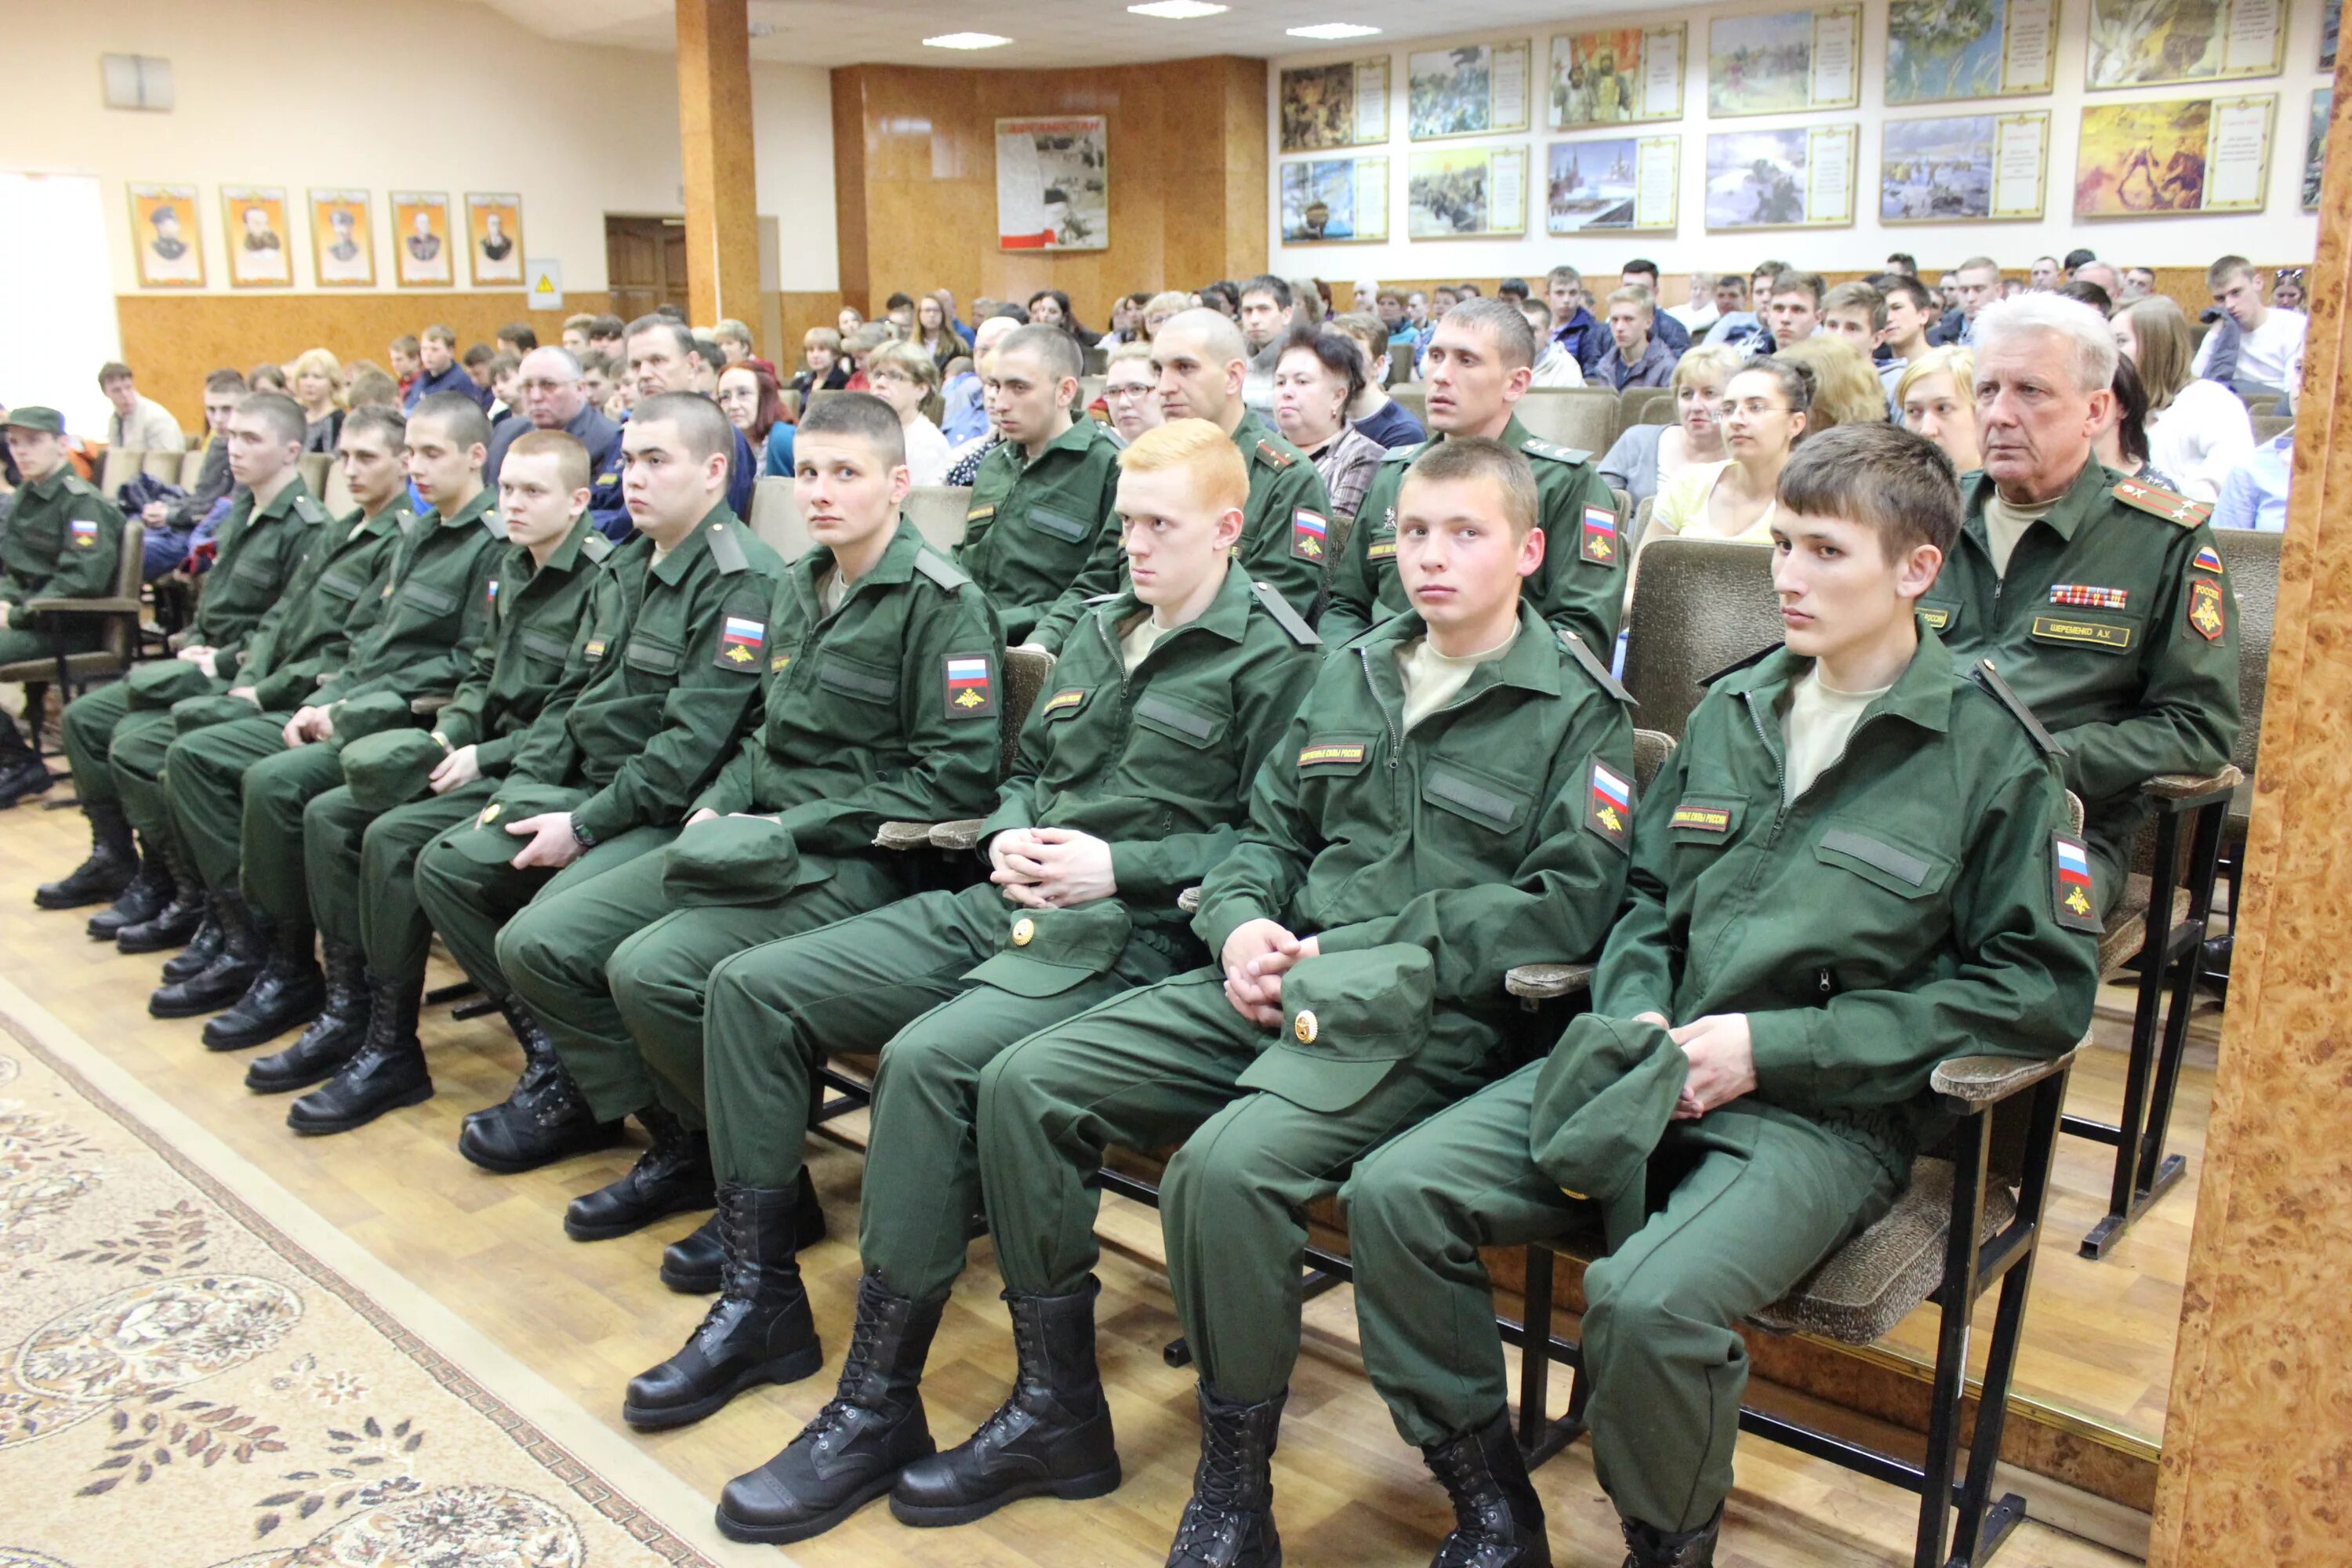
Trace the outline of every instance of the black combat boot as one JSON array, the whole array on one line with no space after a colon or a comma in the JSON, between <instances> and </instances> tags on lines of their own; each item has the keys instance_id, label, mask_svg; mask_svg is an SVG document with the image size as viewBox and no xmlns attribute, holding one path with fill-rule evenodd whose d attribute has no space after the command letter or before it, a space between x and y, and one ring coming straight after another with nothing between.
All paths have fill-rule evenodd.
<instances>
[{"instance_id":1,"label":"black combat boot","mask_svg":"<svg viewBox=\"0 0 2352 1568\"><path fill-rule=\"evenodd\" d=\"M122 928L152 921L173 899L176 888L165 858L142 837L137 841L137 872L110 905L89 918L85 930L92 941L114 942Z\"/></svg>"},{"instance_id":2,"label":"black combat boot","mask_svg":"<svg viewBox=\"0 0 2352 1568\"><path fill-rule=\"evenodd\" d=\"M46 792L55 781L47 765L26 742L12 718L0 713L0 810L13 806L25 798ZM40 713L28 710L24 722L37 734Z\"/></svg>"},{"instance_id":3,"label":"black combat boot","mask_svg":"<svg viewBox=\"0 0 2352 1568\"><path fill-rule=\"evenodd\" d=\"M1094 1301L1100 1287L1091 1277L1081 1290L1055 1298L1005 1293L1013 1328L1018 1369L1013 1394L963 1444L907 1466L891 1489L890 1510L903 1523L922 1528L971 1522L1019 1499L1045 1494L1073 1500L1104 1496L1119 1486L1121 1476L1108 1407L1103 1394L1095 1353Z\"/></svg>"},{"instance_id":4,"label":"black combat boot","mask_svg":"<svg viewBox=\"0 0 2352 1568\"><path fill-rule=\"evenodd\" d=\"M225 1051L250 1048L310 1022L319 1015L326 999L325 985L315 952L315 929L307 918L271 921L269 957L245 993L227 1011L205 1024L201 1039L208 1049Z\"/></svg>"},{"instance_id":5,"label":"black combat boot","mask_svg":"<svg viewBox=\"0 0 2352 1568\"><path fill-rule=\"evenodd\" d=\"M597 1241L626 1236L672 1214L709 1207L715 1204L715 1183L706 1133L689 1129L669 1110L656 1105L639 1110L635 1116L651 1136L650 1145L626 1173L606 1186L576 1198L567 1206L563 1222L565 1232L577 1241Z\"/></svg>"},{"instance_id":6,"label":"black combat boot","mask_svg":"<svg viewBox=\"0 0 2352 1568\"><path fill-rule=\"evenodd\" d=\"M640 1430L661 1430L691 1424L722 1408L735 1394L761 1384L793 1383L820 1371L824 1357L792 1244L798 1194L790 1188L754 1188L730 1182L717 1191L717 1218L723 1256L721 1293L677 1353L629 1381L622 1411L625 1422Z\"/></svg>"},{"instance_id":7,"label":"black combat boot","mask_svg":"<svg viewBox=\"0 0 2352 1568\"><path fill-rule=\"evenodd\" d=\"M1203 1382L1198 1386L1202 1443L1192 1495L1185 1509L1167 1561L1167 1568L1280 1568L1283 1554L1272 1506L1271 1462L1287 1390L1253 1405L1225 1400Z\"/></svg>"},{"instance_id":8,"label":"black combat boot","mask_svg":"<svg viewBox=\"0 0 2352 1568\"><path fill-rule=\"evenodd\" d=\"M138 868L133 832L120 803L89 802L82 808L91 826L93 846L90 855L64 879L37 887L35 898L37 908L60 910L110 902L125 889Z\"/></svg>"},{"instance_id":9,"label":"black combat boot","mask_svg":"<svg viewBox=\"0 0 2352 1568\"><path fill-rule=\"evenodd\" d=\"M659 1277L669 1289L679 1293L707 1295L720 1289L722 1255L719 1215L715 1214L691 1233L667 1247L662 1257ZM820 1244L826 1237L825 1217L805 1164L797 1180L793 1230L795 1254Z\"/></svg>"},{"instance_id":10,"label":"black combat boot","mask_svg":"<svg viewBox=\"0 0 2352 1568\"><path fill-rule=\"evenodd\" d=\"M118 951L131 955L187 946L192 951L166 963L163 976L167 983L187 978L217 957L220 933L216 923L208 925L209 898L191 856L173 840L163 845L162 857L172 889L172 898L148 920L121 927L113 935ZM206 930L210 931L208 954L204 945Z\"/></svg>"},{"instance_id":11,"label":"black combat boot","mask_svg":"<svg viewBox=\"0 0 2352 1568\"><path fill-rule=\"evenodd\" d=\"M192 1017L221 1010L238 1000L261 973L269 954L270 938L268 917L247 902L239 889L226 888L211 895L214 914L224 931L220 954L194 976L159 987L150 997L149 1012L157 1018Z\"/></svg>"},{"instance_id":12,"label":"black combat boot","mask_svg":"<svg viewBox=\"0 0 2352 1568\"><path fill-rule=\"evenodd\" d=\"M520 1173L562 1159L607 1147L620 1139L622 1123L598 1121L569 1075L542 1024L517 999L510 996L499 1004L523 1050L525 1066L517 1084L506 1100L466 1116L457 1148L463 1156L481 1168L503 1174ZM714 1262L712 1281L705 1291L718 1289Z\"/></svg>"},{"instance_id":13,"label":"black combat boot","mask_svg":"<svg viewBox=\"0 0 2352 1568\"><path fill-rule=\"evenodd\" d=\"M353 1130L393 1110L421 1103L435 1093L416 1030L424 984L422 976L387 981L370 973L367 978L369 995L367 1033L357 1053L323 1085L295 1100L289 1108L287 1125L300 1135L327 1135Z\"/></svg>"},{"instance_id":14,"label":"black combat boot","mask_svg":"<svg viewBox=\"0 0 2352 1568\"><path fill-rule=\"evenodd\" d=\"M160 972L164 984L176 984L194 977L217 959L225 949L227 935L214 909L210 893L198 885L194 896L199 913L197 925L180 952L165 961ZM124 941L151 928L129 928L117 940L118 950L124 951Z\"/></svg>"},{"instance_id":15,"label":"black combat boot","mask_svg":"<svg viewBox=\"0 0 2352 1568\"><path fill-rule=\"evenodd\" d=\"M1481 1428L1423 1448L1426 1463L1449 1494L1457 1521L1433 1559L1432 1568L1551 1568L1543 1512L1512 1429L1507 1410L1503 1410Z\"/></svg>"},{"instance_id":16,"label":"black combat boot","mask_svg":"<svg viewBox=\"0 0 2352 1568\"><path fill-rule=\"evenodd\" d=\"M919 1303L890 1294L875 1273L861 1278L854 1332L835 1396L785 1448L761 1468L733 1479L725 1487L716 1512L719 1531L731 1540L781 1544L805 1539L828 1530L891 1489L904 1468L936 1452L919 1393L919 1379L945 1301Z\"/></svg>"},{"instance_id":17,"label":"black combat boot","mask_svg":"<svg viewBox=\"0 0 2352 1568\"><path fill-rule=\"evenodd\" d=\"M362 949L329 936L322 939L325 1001L321 1011L292 1046L251 1062L245 1079L247 1088L257 1093L289 1092L310 1087L330 1078L361 1049L372 1011Z\"/></svg>"},{"instance_id":18,"label":"black combat boot","mask_svg":"<svg viewBox=\"0 0 2352 1568\"><path fill-rule=\"evenodd\" d=\"M1701 1529L1680 1532L1666 1532L1631 1520L1620 1521L1629 1550L1622 1568L1711 1568L1722 1521L1722 1509Z\"/></svg>"}]
</instances>

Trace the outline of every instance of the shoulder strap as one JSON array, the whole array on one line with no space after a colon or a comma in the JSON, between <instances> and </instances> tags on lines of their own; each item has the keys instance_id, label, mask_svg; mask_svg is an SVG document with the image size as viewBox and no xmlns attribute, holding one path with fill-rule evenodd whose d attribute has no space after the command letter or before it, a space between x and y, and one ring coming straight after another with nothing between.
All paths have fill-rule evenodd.
<instances>
[{"instance_id":1,"label":"shoulder strap","mask_svg":"<svg viewBox=\"0 0 2352 1568\"><path fill-rule=\"evenodd\" d=\"M1639 706L1629 691L1612 674L1576 633L1559 628L1557 633L1559 641L1584 672L1605 691L1619 700L1632 706Z\"/></svg>"},{"instance_id":2,"label":"shoulder strap","mask_svg":"<svg viewBox=\"0 0 2352 1568\"><path fill-rule=\"evenodd\" d=\"M1118 593L1111 592L1087 597L1082 600L1083 606L1095 607L1112 602L1120 596Z\"/></svg>"},{"instance_id":3,"label":"shoulder strap","mask_svg":"<svg viewBox=\"0 0 2352 1568\"><path fill-rule=\"evenodd\" d=\"M1422 442L1387 450L1381 460L1384 463L1409 463L1420 455L1429 444Z\"/></svg>"},{"instance_id":4,"label":"shoulder strap","mask_svg":"<svg viewBox=\"0 0 2352 1568\"><path fill-rule=\"evenodd\" d=\"M1266 583L1253 581L1252 590L1259 604L1296 642L1303 646L1320 646L1321 639L1316 631L1306 623L1286 598Z\"/></svg>"},{"instance_id":5,"label":"shoulder strap","mask_svg":"<svg viewBox=\"0 0 2352 1568\"><path fill-rule=\"evenodd\" d=\"M2023 725L2042 752L2053 758L2063 756L2061 750L2024 701L1998 673L1990 659L1979 658L1971 662L1969 677L1998 700Z\"/></svg>"},{"instance_id":6,"label":"shoulder strap","mask_svg":"<svg viewBox=\"0 0 2352 1568\"><path fill-rule=\"evenodd\" d=\"M915 570L950 594L973 581L970 576L926 544L919 549L913 563Z\"/></svg>"},{"instance_id":7,"label":"shoulder strap","mask_svg":"<svg viewBox=\"0 0 2352 1568\"><path fill-rule=\"evenodd\" d=\"M297 498L293 503L293 509L307 523L317 524L323 523L329 521L329 515L321 505L311 496L305 494Z\"/></svg>"},{"instance_id":8,"label":"shoulder strap","mask_svg":"<svg viewBox=\"0 0 2352 1568\"><path fill-rule=\"evenodd\" d=\"M592 527L582 542L582 552L593 563L602 564L612 552L614 547L610 540Z\"/></svg>"},{"instance_id":9,"label":"shoulder strap","mask_svg":"<svg viewBox=\"0 0 2352 1568\"><path fill-rule=\"evenodd\" d=\"M1262 439L1255 444L1255 455L1258 460L1276 469L1288 468L1294 460L1289 454L1277 448L1269 440Z\"/></svg>"},{"instance_id":10,"label":"shoulder strap","mask_svg":"<svg viewBox=\"0 0 2352 1568\"><path fill-rule=\"evenodd\" d=\"M1529 455L1568 464L1585 464L1592 460L1592 454L1586 450L1558 446L1535 437L1530 437L1523 443L1523 451Z\"/></svg>"},{"instance_id":11,"label":"shoulder strap","mask_svg":"<svg viewBox=\"0 0 2352 1568\"><path fill-rule=\"evenodd\" d=\"M494 538L504 543L508 537L503 519L496 509L488 509L480 515L480 525Z\"/></svg>"},{"instance_id":12,"label":"shoulder strap","mask_svg":"<svg viewBox=\"0 0 2352 1568\"><path fill-rule=\"evenodd\" d=\"M69 494L103 499L102 493L97 486L76 473L68 472L63 478L62 488Z\"/></svg>"},{"instance_id":13,"label":"shoulder strap","mask_svg":"<svg viewBox=\"0 0 2352 1568\"><path fill-rule=\"evenodd\" d=\"M1702 678L1697 683L1702 686L1710 686L1725 677L1749 667L1776 651L1784 645L1777 642L1767 645Z\"/></svg>"},{"instance_id":14,"label":"shoulder strap","mask_svg":"<svg viewBox=\"0 0 2352 1568\"><path fill-rule=\"evenodd\" d=\"M749 562L739 540L723 523L713 525L709 542L709 547L715 564L723 575L734 575L749 570Z\"/></svg>"},{"instance_id":15,"label":"shoulder strap","mask_svg":"<svg viewBox=\"0 0 2352 1568\"><path fill-rule=\"evenodd\" d=\"M2137 509L2164 519L2184 528L2192 529L2205 522L2211 513L2210 507L2172 491L2133 479L2126 479L2117 483L2110 492L2115 499Z\"/></svg>"}]
</instances>

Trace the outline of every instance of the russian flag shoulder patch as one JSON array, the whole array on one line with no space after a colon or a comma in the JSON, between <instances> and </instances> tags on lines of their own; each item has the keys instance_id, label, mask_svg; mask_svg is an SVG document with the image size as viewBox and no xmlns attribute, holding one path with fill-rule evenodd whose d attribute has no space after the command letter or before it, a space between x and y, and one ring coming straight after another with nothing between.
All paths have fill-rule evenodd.
<instances>
[{"instance_id":1,"label":"russian flag shoulder patch","mask_svg":"<svg viewBox=\"0 0 2352 1568\"><path fill-rule=\"evenodd\" d=\"M994 660L986 654L949 655L944 661L944 697L946 716L953 720L992 716L997 712L997 697L993 682Z\"/></svg>"},{"instance_id":2,"label":"russian flag shoulder patch","mask_svg":"<svg viewBox=\"0 0 2352 1568\"><path fill-rule=\"evenodd\" d=\"M2082 840L2061 831L2052 836L2052 861L2053 915L2057 924L2065 929L2096 934L2103 932L2087 848Z\"/></svg>"}]
</instances>

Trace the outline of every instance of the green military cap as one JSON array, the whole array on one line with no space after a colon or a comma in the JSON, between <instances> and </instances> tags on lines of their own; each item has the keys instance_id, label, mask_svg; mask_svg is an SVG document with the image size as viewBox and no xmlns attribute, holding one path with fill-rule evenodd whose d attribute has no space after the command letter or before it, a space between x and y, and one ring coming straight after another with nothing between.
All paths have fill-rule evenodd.
<instances>
[{"instance_id":1,"label":"green military cap","mask_svg":"<svg viewBox=\"0 0 2352 1568\"><path fill-rule=\"evenodd\" d=\"M772 820L755 816L720 816L689 827L663 852L662 887L668 902L680 908L727 905L763 906L779 902L799 885L801 862L793 834Z\"/></svg>"},{"instance_id":2,"label":"green military cap","mask_svg":"<svg viewBox=\"0 0 2352 1568\"><path fill-rule=\"evenodd\" d=\"M423 731L408 729L382 731L347 742L340 754L345 779L356 805L371 812L383 812L420 798L428 792L430 773L449 754L440 743Z\"/></svg>"},{"instance_id":3,"label":"green military cap","mask_svg":"<svg viewBox=\"0 0 2352 1568\"><path fill-rule=\"evenodd\" d=\"M1688 1074L1688 1058L1663 1026L1587 1015L1572 1019L1538 1074L1528 1121L1530 1157L1546 1176L1571 1195L1599 1202L1612 1243L1632 1234L1641 1224L1648 1160L1669 1125Z\"/></svg>"},{"instance_id":4,"label":"green military cap","mask_svg":"<svg viewBox=\"0 0 2352 1568\"><path fill-rule=\"evenodd\" d=\"M474 862L486 865L509 863L530 839L507 832L508 825L550 812L568 809L581 798L580 792L557 786L509 784L470 823L446 835L451 847Z\"/></svg>"},{"instance_id":5,"label":"green military cap","mask_svg":"<svg viewBox=\"0 0 2352 1568\"><path fill-rule=\"evenodd\" d=\"M221 694L200 696L180 700L172 705L171 713L175 734L184 735L213 726L257 717L260 710L256 703L242 698Z\"/></svg>"},{"instance_id":6,"label":"green military cap","mask_svg":"<svg viewBox=\"0 0 2352 1568\"><path fill-rule=\"evenodd\" d=\"M167 710L185 699L213 694L215 685L194 663L175 658L135 665L125 678L130 708L143 710Z\"/></svg>"},{"instance_id":7,"label":"green military cap","mask_svg":"<svg viewBox=\"0 0 2352 1568\"><path fill-rule=\"evenodd\" d=\"M7 427L18 428L62 436L66 431L62 415L56 409L34 405L26 405L10 410L0 423Z\"/></svg>"},{"instance_id":8,"label":"green military cap","mask_svg":"<svg viewBox=\"0 0 2352 1568\"><path fill-rule=\"evenodd\" d=\"M408 697L390 691L365 694L334 705L332 720L335 737L346 743L385 731L415 728L416 721Z\"/></svg>"},{"instance_id":9,"label":"green military cap","mask_svg":"<svg viewBox=\"0 0 2352 1568\"><path fill-rule=\"evenodd\" d=\"M1048 997L1066 992L1089 977L1108 972L1123 953L1133 928L1129 911L1118 899L1105 899L1070 908L1011 910L1000 952L962 976L1024 997Z\"/></svg>"},{"instance_id":10,"label":"green military cap","mask_svg":"<svg viewBox=\"0 0 2352 1568\"><path fill-rule=\"evenodd\" d=\"M1272 1092L1308 1110L1332 1113L1346 1110L1371 1092L1399 1061L1414 1054L1427 1037L1433 999L1434 963L1424 948L1399 943L1302 959L1281 977L1285 1028L1237 1080L1245 1089Z\"/></svg>"}]
</instances>

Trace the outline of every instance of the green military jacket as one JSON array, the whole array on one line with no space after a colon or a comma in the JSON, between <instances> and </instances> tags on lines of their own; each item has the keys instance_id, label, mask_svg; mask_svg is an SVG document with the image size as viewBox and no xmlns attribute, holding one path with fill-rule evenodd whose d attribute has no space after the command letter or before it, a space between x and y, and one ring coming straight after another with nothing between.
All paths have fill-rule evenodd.
<instances>
[{"instance_id":1,"label":"green military jacket","mask_svg":"<svg viewBox=\"0 0 2352 1568\"><path fill-rule=\"evenodd\" d=\"M1960 660L1988 658L2059 743L2066 784L2085 802L2087 833L2112 871L2126 867L2146 809L2137 794L2146 779L2167 773L2211 773L2229 761L2239 735L2239 624L2234 596L2201 505L2112 472L2092 460L2053 510L2020 539L2003 576L1994 571L1982 518L1992 483L1979 472L1966 482L1966 526L1936 583L1921 601L1922 615Z\"/></svg>"},{"instance_id":2,"label":"green military jacket","mask_svg":"<svg viewBox=\"0 0 2352 1568\"><path fill-rule=\"evenodd\" d=\"M838 856L866 852L886 820L929 821L970 816L983 808L999 769L1002 631L993 609L971 578L925 544L919 531L902 517L878 561L826 616L819 605L818 584L833 568L834 552L817 545L784 570L775 585L762 639L754 625L745 644L761 671L763 719L692 807L730 813L776 814L801 851Z\"/></svg>"},{"instance_id":3,"label":"green military jacket","mask_svg":"<svg viewBox=\"0 0 2352 1568\"><path fill-rule=\"evenodd\" d=\"M1522 591L1542 618L1561 630L1572 631L1606 658L1615 644L1624 592L1622 536L1612 494L1601 478L1591 454L1538 440L1514 415L1496 439L1526 455L1535 472L1538 493L1538 524L1547 535L1545 557ZM1410 462L1426 449L1426 443L1388 452L1369 488L1333 575L1331 595L1319 626L1328 646L1337 647L1410 605L1396 568L1398 493Z\"/></svg>"},{"instance_id":4,"label":"green military jacket","mask_svg":"<svg viewBox=\"0 0 2352 1568\"><path fill-rule=\"evenodd\" d=\"M1398 655L1425 631L1417 613L1401 616L1328 658L1276 752L1258 773L1241 845L1206 876L1194 929L1214 954L1246 921L1270 917L1329 953L1406 942L1431 953L1438 1004L1488 1008L1503 1003L1505 974L1514 964L1590 953L1599 946L1621 900L1631 840L1632 735L1627 697L1589 649L1560 636L1523 600L1517 637L1504 658L1479 665L1454 699L1406 731Z\"/></svg>"},{"instance_id":5,"label":"green military jacket","mask_svg":"<svg viewBox=\"0 0 2352 1568\"><path fill-rule=\"evenodd\" d=\"M265 505L256 508L250 490L240 490L215 538L217 550L214 564L205 576L193 623L175 638L179 646L212 647L216 673L223 679L234 679L243 661L246 642L272 606L285 595L308 553L318 544L330 519L298 474Z\"/></svg>"},{"instance_id":6,"label":"green military jacket","mask_svg":"<svg viewBox=\"0 0 2352 1568\"><path fill-rule=\"evenodd\" d=\"M2096 919L2081 844L2068 833L2057 768L2017 710L1962 670L1923 620L1918 651L1890 689L1864 710L1841 755L1794 802L1784 802L1784 715L1792 688L1812 662L1777 647L1715 679L1638 813L1628 906L1610 936L1591 988L1595 1012L1621 1020L1654 1011L1676 1026L1716 1013L1748 1015L1760 1100L1853 1130L1881 1151L1897 1179L1946 1126L1927 1086L1937 1062L1978 1052L2046 1058L2074 1047L2088 1024L2096 982Z\"/></svg>"},{"instance_id":7,"label":"green military jacket","mask_svg":"<svg viewBox=\"0 0 2352 1568\"><path fill-rule=\"evenodd\" d=\"M470 744L477 747L477 761L485 775L504 773L528 730L562 679L600 567L614 550L585 512L542 565L522 544L509 545L489 580L491 630L474 650L471 666L448 703L436 714L435 736L452 751Z\"/></svg>"},{"instance_id":8,"label":"green military jacket","mask_svg":"<svg viewBox=\"0 0 2352 1568\"><path fill-rule=\"evenodd\" d=\"M1314 616L1326 575L1329 510L1327 489L1310 459L1254 411L1245 411L1232 437L1246 461L1251 487L1236 557L1246 575L1281 594L1301 618ZM1056 651L1086 613L1087 602L1120 589L1127 579L1120 526L1114 516L1086 568L1039 622L1028 639Z\"/></svg>"},{"instance_id":9,"label":"green military jacket","mask_svg":"<svg viewBox=\"0 0 2352 1568\"><path fill-rule=\"evenodd\" d=\"M366 635L354 640L343 668L320 686L311 701L323 706L383 691L411 697L453 691L489 628L493 605L492 575L507 546L504 524L493 510L495 495L486 488L447 518L429 510L407 530L382 592L383 611Z\"/></svg>"},{"instance_id":10,"label":"green military jacket","mask_svg":"<svg viewBox=\"0 0 2352 1568\"><path fill-rule=\"evenodd\" d=\"M357 510L330 527L306 557L282 597L269 609L247 642L239 684L251 686L262 711L289 710L308 703L322 679L343 667L352 643L366 634L382 616L385 587L412 514L396 503L364 520Z\"/></svg>"},{"instance_id":11,"label":"green military jacket","mask_svg":"<svg viewBox=\"0 0 2352 1568\"><path fill-rule=\"evenodd\" d=\"M124 518L97 488L64 465L57 472L20 489L16 507L0 533L0 604L8 606L12 628L39 630L39 617L21 611L25 603L37 598L91 598L110 596L118 580Z\"/></svg>"},{"instance_id":12,"label":"green military jacket","mask_svg":"<svg viewBox=\"0 0 2352 1568\"><path fill-rule=\"evenodd\" d=\"M1108 429L1081 414L1069 429L1050 442L1034 463L1027 460L1020 444L1006 441L989 452L979 467L968 507L965 536L954 552L954 563L979 585L1001 616L1009 642L1027 642L1038 622L1105 546L1116 549L1120 529L1114 509L1119 445Z\"/></svg>"},{"instance_id":13,"label":"green military jacket","mask_svg":"<svg viewBox=\"0 0 2352 1568\"><path fill-rule=\"evenodd\" d=\"M1121 630L1150 611L1128 591L1092 607L1068 641L1022 730L1020 760L983 826L983 839L1005 829L1046 826L1080 831L1108 843L1118 895L1140 924L1179 926L1175 898L1197 883L1238 844L1253 779L1286 728L1320 667L1320 641L1279 594L1252 583L1235 563L1210 605L1197 618L1163 635L1131 674L1125 670Z\"/></svg>"},{"instance_id":14,"label":"green military jacket","mask_svg":"<svg viewBox=\"0 0 2352 1568\"><path fill-rule=\"evenodd\" d=\"M594 581L560 683L515 748L509 776L523 782L583 787L594 792L573 815L599 841L640 825L674 826L689 815L688 804L719 771L740 737L757 721L770 593L784 563L721 503L658 562L650 538L640 533L611 555ZM732 622L751 629L749 641L730 631Z\"/></svg>"}]
</instances>

